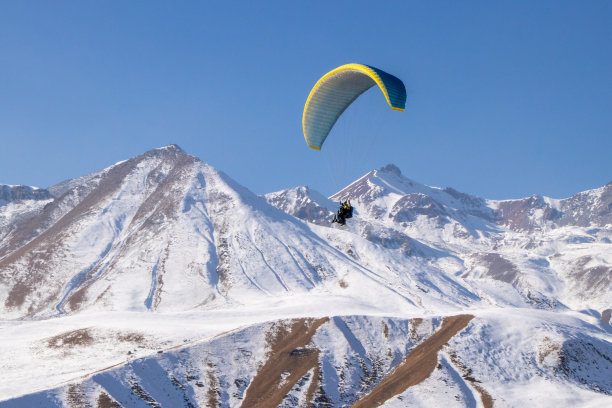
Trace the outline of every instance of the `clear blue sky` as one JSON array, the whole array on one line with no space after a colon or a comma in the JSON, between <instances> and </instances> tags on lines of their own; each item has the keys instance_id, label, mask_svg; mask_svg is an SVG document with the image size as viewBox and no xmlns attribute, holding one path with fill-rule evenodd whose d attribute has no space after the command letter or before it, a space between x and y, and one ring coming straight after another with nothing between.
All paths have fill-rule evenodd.
<instances>
[{"instance_id":1,"label":"clear blue sky","mask_svg":"<svg viewBox=\"0 0 612 408\"><path fill-rule=\"evenodd\" d=\"M495 199L517 198L539 193L561 199L583 190L599 187L612 180L612 2L608 1L345 1L18 1L0 0L0 183L46 186L99 169L154 148L173 143L221 170L258 194L305 184L328 195L372 169L394 162L408 178L433 186L450 186L468 193ZM372 88L351 106L337 124L320 153L307 147L301 132L301 115L307 95L318 78L334 67L350 61L373 65L402 78L408 89L407 110L402 113L390 110L379 90Z\"/></svg>"}]
</instances>

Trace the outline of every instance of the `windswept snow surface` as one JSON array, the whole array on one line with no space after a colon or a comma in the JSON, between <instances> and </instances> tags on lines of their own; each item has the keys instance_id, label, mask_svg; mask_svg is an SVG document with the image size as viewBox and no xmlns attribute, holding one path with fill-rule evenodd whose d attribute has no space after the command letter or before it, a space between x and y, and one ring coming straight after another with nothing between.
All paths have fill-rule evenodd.
<instances>
[{"instance_id":1,"label":"windswept snow surface","mask_svg":"<svg viewBox=\"0 0 612 408\"><path fill-rule=\"evenodd\" d=\"M217 170L171 145L46 189L6 187L0 209L0 407L61 406L240 406L246 398L255 407L268 401L248 391L269 383L283 392L281 406L351 406L393 373L418 345L433 337L447 316L467 314L475 317L436 353L437 365L427 379L410 387L399 384L384 406L591 406L609 406L612 396L612 329L606 321L612 307L612 185L560 200L536 196L519 200L489 201L452 190L429 187L407 179L393 164L368 173L329 199L305 186L258 196ZM347 198L355 205L355 216L343 227L330 223L338 200ZM288 366L285 371L266 370L273 360ZM306 342L291 350L293 336Z\"/></svg>"}]
</instances>

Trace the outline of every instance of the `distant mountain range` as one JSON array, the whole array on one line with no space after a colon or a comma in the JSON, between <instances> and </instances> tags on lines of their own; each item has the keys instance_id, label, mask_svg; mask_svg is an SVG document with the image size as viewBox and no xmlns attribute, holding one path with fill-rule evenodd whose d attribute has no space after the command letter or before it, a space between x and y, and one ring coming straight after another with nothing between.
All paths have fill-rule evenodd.
<instances>
[{"instance_id":1,"label":"distant mountain range","mask_svg":"<svg viewBox=\"0 0 612 408\"><path fill-rule=\"evenodd\" d=\"M329 198L306 186L258 196L209 165L172 144L46 189L0 184L0 333L7 336L0 346L13 350L13 356L0 358L11 379L0 391L0 406L146 406L404 406L414 404L422 406L515 406L529 400L540 406L557 406L572 395L575 401L596 406L612 393L612 350L610 320L612 304L612 183L562 200L536 196L515 200L488 200L446 188L429 187L406 178L394 164L370 172ZM344 227L331 223L339 201L349 198L356 212ZM433 365L418 378L409 373L426 363L413 361L416 346L426 350ZM538 394L542 384L557 393L555 399ZM17 385L28 368L38 374ZM37 356L28 366L19 365L31 353ZM156 325L177 325L177 330L155 329ZM194 329L197 321L208 321L206 328ZM517 396L521 387L532 391Z\"/></svg>"},{"instance_id":2,"label":"distant mountain range","mask_svg":"<svg viewBox=\"0 0 612 408\"><path fill-rule=\"evenodd\" d=\"M610 228L612 224L612 183L598 189L583 192L572 197L560 200L537 196L522 199L497 201L484 199L459 192L451 188L442 189L423 185L404 177L396 166L389 165L379 170L373 170L331 197L335 202L350 198L358 214L346 229L384 248L396 250L407 256L427 259L430 264L451 277L460 276L458 283L473 291L478 289L480 279L492 279L512 285L523 302L532 303L538 307L563 307L604 309L610 307L612 276L612 258ZM269 203L286 212L309 223L328 226L333 214L329 209L334 206L319 194L304 186L265 195Z\"/></svg>"}]
</instances>

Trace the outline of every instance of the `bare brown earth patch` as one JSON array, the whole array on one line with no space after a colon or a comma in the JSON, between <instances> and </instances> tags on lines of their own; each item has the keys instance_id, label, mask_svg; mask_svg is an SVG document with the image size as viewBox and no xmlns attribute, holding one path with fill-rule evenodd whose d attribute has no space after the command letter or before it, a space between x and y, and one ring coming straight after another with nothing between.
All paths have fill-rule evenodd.
<instances>
[{"instance_id":1,"label":"bare brown earth patch","mask_svg":"<svg viewBox=\"0 0 612 408\"><path fill-rule=\"evenodd\" d=\"M317 364L314 369L312 379L307 390L305 400L308 403L313 400L318 387L320 387L321 383L321 371L319 365ZM318 360L318 355L317 358Z\"/></svg>"},{"instance_id":2,"label":"bare brown earth patch","mask_svg":"<svg viewBox=\"0 0 612 408\"><path fill-rule=\"evenodd\" d=\"M549 356L554 356L553 361L555 362L555 366L558 365L560 356L561 349L562 345L554 341L548 337L544 337L540 346L537 356L537 360L539 365L544 365Z\"/></svg>"},{"instance_id":3,"label":"bare brown earth patch","mask_svg":"<svg viewBox=\"0 0 612 408\"><path fill-rule=\"evenodd\" d=\"M606 323L610 324L611 319L612 315L612 309L607 309L601 312L601 320Z\"/></svg>"},{"instance_id":4,"label":"bare brown earth patch","mask_svg":"<svg viewBox=\"0 0 612 408\"><path fill-rule=\"evenodd\" d=\"M458 315L445 318L439 330L417 346L407 355L403 362L398 365L369 392L354 404L353 408L363 407L368 408L380 406L386 401L394 396L402 393L409 387L417 384L428 378L437 365L437 354L441 347L446 343L456 334L467 326L474 316L470 315Z\"/></svg>"},{"instance_id":5,"label":"bare brown earth patch","mask_svg":"<svg viewBox=\"0 0 612 408\"><path fill-rule=\"evenodd\" d=\"M492 396L480 385L472 383L471 385L479 392L484 408L492 408L494 407L493 400Z\"/></svg>"},{"instance_id":6,"label":"bare brown earth patch","mask_svg":"<svg viewBox=\"0 0 612 408\"><path fill-rule=\"evenodd\" d=\"M121 408L121 405L109 397L106 393L102 392L99 396L97 402L97 408Z\"/></svg>"},{"instance_id":7,"label":"bare brown earth patch","mask_svg":"<svg viewBox=\"0 0 612 408\"><path fill-rule=\"evenodd\" d=\"M511 284L515 284L519 278L521 274L517 266L513 263L497 253L482 253L478 254L474 254L474 258L477 266L484 267L485 269L483 276ZM471 276L473 272L473 267L461 276L465 278Z\"/></svg>"},{"instance_id":8,"label":"bare brown earth patch","mask_svg":"<svg viewBox=\"0 0 612 408\"><path fill-rule=\"evenodd\" d=\"M207 407L218 407L221 405L219 401L219 395L218 388L219 384L215 376L213 370L214 366L210 361L208 364L209 370L207 374L209 386L207 393Z\"/></svg>"},{"instance_id":9,"label":"bare brown earth patch","mask_svg":"<svg viewBox=\"0 0 612 408\"><path fill-rule=\"evenodd\" d=\"M145 342L145 338L143 334L134 332L131 332L127 333L122 333L118 335L117 339L122 342L129 342L133 343L142 344Z\"/></svg>"},{"instance_id":10,"label":"bare brown earth patch","mask_svg":"<svg viewBox=\"0 0 612 408\"><path fill-rule=\"evenodd\" d=\"M87 403L84 391L81 384L74 384L69 386L66 395L66 400L69 407L76 407L80 408L91 407L91 405Z\"/></svg>"},{"instance_id":11,"label":"bare brown earth patch","mask_svg":"<svg viewBox=\"0 0 612 408\"><path fill-rule=\"evenodd\" d=\"M410 319L409 334L410 339L415 343L419 343L419 336L417 332L419 326L422 324L423 320L422 318L412 318L414 319Z\"/></svg>"},{"instance_id":12,"label":"bare brown earth patch","mask_svg":"<svg viewBox=\"0 0 612 408\"><path fill-rule=\"evenodd\" d=\"M47 340L47 344L49 348L58 348L80 346L87 346L91 345L95 341L88 328L71 331L52 337Z\"/></svg>"},{"instance_id":13,"label":"bare brown earth patch","mask_svg":"<svg viewBox=\"0 0 612 408\"><path fill-rule=\"evenodd\" d=\"M268 359L254 377L245 394L242 407L254 408L275 407L279 405L295 384L311 370L315 369L312 381L315 382L319 375L318 368L319 349L306 348L316 331L321 325L330 319L322 318L320 319L296 319L285 325L276 326L276 332L269 335L268 340L270 348ZM310 387L307 394L313 395L315 390Z\"/></svg>"},{"instance_id":14,"label":"bare brown earth patch","mask_svg":"<svg viewBox=\"0 0 612 408\"><path fill-rule=\"evenodd\" d=\"M68 302L71 311L75 311L79 308L78 307L86 298L87 287L82 287L74 292L74 294L69 297Z\"/></svg>"},{"instance_id":15,"label":"bare brown earth patch","mask_svg":"<svg viewBox=\"0 0 612 408\"><path fill-rule=\"evenodd\" d=\"M21 306L24 303L26 295L29 293L30 289L31 288L22 282L19 282L13 286L9 292L7 299L4 305L9 308Z\"/></svg>"}]
</instances>

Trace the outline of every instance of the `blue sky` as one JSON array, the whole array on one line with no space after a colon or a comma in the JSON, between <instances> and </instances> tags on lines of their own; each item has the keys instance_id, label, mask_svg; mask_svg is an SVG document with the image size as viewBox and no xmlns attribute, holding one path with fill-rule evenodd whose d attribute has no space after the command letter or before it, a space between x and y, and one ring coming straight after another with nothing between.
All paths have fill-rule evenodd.
<instances>
[{"instance_id":1,"label":"blue sky","mask_svg":"<svg viewBox=\"0 0 612 408\"><path fill-rule=\"evenodd\" d=\"M221 170L258 194L306 184L328 196L372 169L394 162L408 178L433 186L448 186L483 197L496 199L519 198L537 193L561 199L583 190L599 187L612 180L612 1L420 1L374 2L312 1L308 2L158 1L0 1L0 183L47 186L97 170L150 149L173 143ZM306 97L317 79L329 70L348 62L366 63L401 77L408 89L407 110L401 113L389 109L380 90L373 88L356 101L337 123L320 153L305 146L300 120Z\"/></svg>"}]
</instances>

